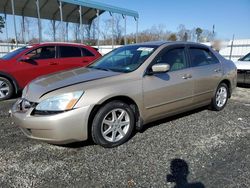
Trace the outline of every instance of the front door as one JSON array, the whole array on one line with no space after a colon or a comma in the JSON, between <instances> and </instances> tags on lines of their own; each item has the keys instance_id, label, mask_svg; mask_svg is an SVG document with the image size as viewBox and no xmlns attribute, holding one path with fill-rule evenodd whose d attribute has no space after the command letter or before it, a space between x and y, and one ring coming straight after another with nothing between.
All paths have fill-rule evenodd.
<instances>
[{"instance_id":1,"label":"front door","mask_svg":"<svg viewBox=\"0 0 250 188\"><path fill-rule=\"evenodd\" d=\"M56 58L55 51L55 46L45 46L34 49L26 54L25 55L25 59L23 56L18 62L17 60L15 71L15 76L16 80L22 80L22 86L20 87L24 87L27 83L36 78L40 76L49 74L58 71L58 62Z\"/></svg>"},{"instance_id":2,"label":"front door","mask_svg":"<svg viewBox=\"0 0 250 188\"><path fill-rule=\"evenodd\" d=\"M192 69L189 68L185 47L184 45L177 45L174 47L164 49L156 58L153 62L153 64L160 63L166 63L170 65L170 70L166 73L161 73L152 75L148 75L144 76L143 81L144 103L145 110L146 114L146 119L155 119L160 117L164 117L165 115L170 113L174 113L183 109L188 106L192 103L192 99L194 84L192 77Z\"/></svg>"}]
</instances>

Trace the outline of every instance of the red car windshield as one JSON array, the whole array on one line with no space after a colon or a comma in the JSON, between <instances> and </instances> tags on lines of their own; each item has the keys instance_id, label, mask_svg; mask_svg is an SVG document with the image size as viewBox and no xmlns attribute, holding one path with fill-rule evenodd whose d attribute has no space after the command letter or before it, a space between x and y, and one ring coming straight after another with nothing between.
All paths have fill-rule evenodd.
<instances>
[{"instance_id":1,"label":"red car windshield","mask_svg":"<svg viewBox=\"0 0 250 188\"><path fill-rule=\"evenodd\" d=\"M24 47L22 47L8 53L2 57L2 59L7 60L9 60L13 58L25 50L29 48L26 46Z\"/></svg>"}]
</instances>

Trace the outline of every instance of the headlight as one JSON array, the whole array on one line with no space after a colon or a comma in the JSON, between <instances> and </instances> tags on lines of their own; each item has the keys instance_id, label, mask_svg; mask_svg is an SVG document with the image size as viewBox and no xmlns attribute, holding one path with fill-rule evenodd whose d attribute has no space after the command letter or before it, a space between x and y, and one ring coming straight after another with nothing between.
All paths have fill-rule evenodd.
<instances>
[{"instance_id":1,"label":"headlight","mask_svg":"<svg viewBox=\"0 0 250 188\"><path fill-rule=\"evenodd\" d=\"M46 99L40 103L36 106L36 110L43 111L61 111L70 110L72 109L83 94L85 92L81 91L76 91L78 92L67 93L60 95L56 96Z\"/></svg>"}]
</instances>

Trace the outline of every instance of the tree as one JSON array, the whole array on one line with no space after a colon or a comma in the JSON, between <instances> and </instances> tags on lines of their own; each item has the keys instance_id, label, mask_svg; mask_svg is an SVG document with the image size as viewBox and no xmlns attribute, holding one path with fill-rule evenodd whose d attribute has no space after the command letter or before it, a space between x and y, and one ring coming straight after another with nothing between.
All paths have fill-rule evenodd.
<instances>
[{"instance_id":1,"label":"tree","mask_svg":"<svg viewBox=\"0 0 250 188\"><path fill-rule=\"evenodd\" d=\"M73 34L74 42L78 42L80 37L81 37L80 34L80 24L76 23L74 23L72 27L74 28L72 28Z\"/></svg>"},{"instance_id":2,"label":"tree","mask_svg":"<svg viewBox=\"0 0 250 188\"><path fill-rule=\"evenodd\" d=\"M2 15L1 17L0 15L0 33L3 33L2 29L5 27L5 20Z\"/></svg>"},{"instance_id":3,"label":"tree","mask_svg":"<svg viewBox=\"0 0 250 188\"><path fill-rule=\"evenodd\" d=\"M200 37L203 31L202 29L198 27L199 28L196 28L197 42L200 42L201 37L200 39Z\"/></svg>"},{"instance_id":4,"label":"tree","mask_svg":"<svg viewBox=\"0 0 250 188\"><path fill-rule=\"evenodd\" d=\"M108 41L112 40L112 34L114 38L114 43L117 44L121 44L121 43L123 28L121 25L122 16L120 15L113 15L113 18L108 19L105 21L105 25L107 25L103 27L105 28L109 28L107 33L108 33L107 36L104 36L102 31L102 36L103 34L104 38L109 38L110 40ZM114 22L114 23L111 22L115 21ZM113 28L113 32L112 30Z\"/></svg>"},{"instance_id":5,"label":"tree","mask_svg":"<svg viewBox=\"0 0 250 188\"><path fill-rule=\"evenodd\" d=\"M171 41L176 41L177 39L177 38L176 34L173 33L169 35L168 40Z\"/></svg>"},{"instance_id":6,"label":"tree","mask_svg":"<svg viewBox=\"0 0 250 188\"><path fill-rule=\"evenodd\" d=\"M177 35L176 33L178 40L183 41L188 41L190 38L190 30L186 29L185 25L181 24L180 24L177 29Z\"/></svg>"},{"instance_id":7,"label":"tree","mask_svg":"<svg viewBox=\"0 0 250 188\"><path fill-rule=\"evenodd\" d=\"M56 41L56 35L58 31L58 27L60 26L60 22L58 22L55 20L49 20L48 29L46 33L47 33L47 34L50 38L50 40L55 41Z\"/></svg>"},{"instance_id":8,"label":"tree","mask_svg":"<svg viewBox=\"0 0 250 188\"><path fill-rule=\"evenodd\" d=\"M183 37L183 41L188 41L188 35L186 31Z\"/></svg>"},{"instance_id":9,"label":"tree","mask_svg":"<svg viewBox=\"0 0 250 188\"><path fill-rule=\"evenodd\" d=\"M28 42L33 38L36 36L38 35L36 33L35 35L36 28L35 28L37 25L37 19L32 18L28 17L25 17L24 20L24 28L26 41Z\"/></svg>"},{"instance_id":10,"label":"tree","mask_svg":"<svg viewBox=\"0 0 250 188\"><path fill-rule=\"evenodd\" d=\"M215 35L212 31L205 29L203 29L203 31L201 35L201 40L204 42L208 42L213 41Z\"/></svg>"}]
</instances>

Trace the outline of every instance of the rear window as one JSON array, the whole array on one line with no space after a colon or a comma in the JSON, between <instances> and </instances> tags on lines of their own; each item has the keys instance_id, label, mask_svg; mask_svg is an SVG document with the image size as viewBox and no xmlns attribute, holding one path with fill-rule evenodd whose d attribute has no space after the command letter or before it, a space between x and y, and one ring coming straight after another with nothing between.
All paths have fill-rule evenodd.
<instances>
[{"instance_id":1,"label":"rear window","mask_svg":"<svg viewBox=\"0 0 250 188\"><path fill-rule=\"evenodd\" d=\"M60 57L62 58L77 57L81 57L81 52L80 48L76 47L68 46L60 46Z\"/></svg>"},{"instance_id":2,"label":"rear window","mask_svg":"<svg viewBox=\"0 0 250 188\"><path fill-rule=\"evenodd\" d=\"M212 64L219 63L219 62L215 56L214 56L210 50L201 48L190 48L189 50L191 61L191 65L192 67L208 65Z\"/></svg>"},{"instance_id":3,"label":"rear window","mask_svg":"<svg viewBox=\"0 0 250 188\"><path fill-rule=\"evenodd\" d=\"M80 48L82 49L82 55L85 56L94 56L94 54L88 50L84 48Z\"/></svg>"}]
</instances>

